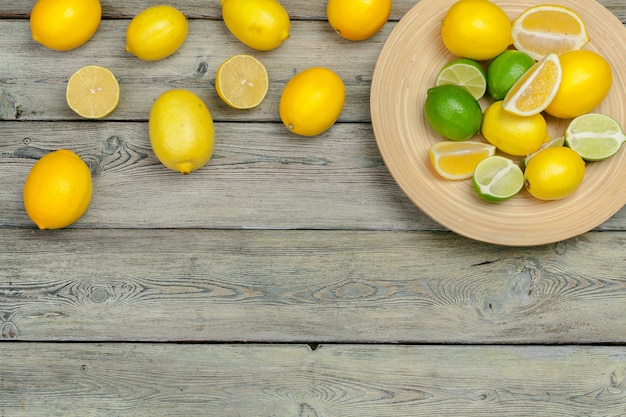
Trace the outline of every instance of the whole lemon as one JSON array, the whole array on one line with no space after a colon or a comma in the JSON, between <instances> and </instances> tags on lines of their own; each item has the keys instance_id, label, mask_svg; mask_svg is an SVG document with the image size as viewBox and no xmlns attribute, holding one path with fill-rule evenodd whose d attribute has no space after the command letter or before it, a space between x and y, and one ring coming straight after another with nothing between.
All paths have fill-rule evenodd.
<instances>
[{"instance_id":1,"label":"whole lemon","mask_svg":"<svg viewBox=\"0 0 626 417\"><path fill-rule=\"evenodd\" d=\"M609 92L612 84L612 70L610 64L598 53L588 50L575 50L563 54L559 56L562 72L562 79L556 94L550 104L545 110L550 115L561 118L573 118L589 112L601 103Z\"/></svg>"},{"instance_id":2,"label":"whole lemon","mask_svg":"<svg viewBox=\"0 0 626 417\"><path fill-rule=\"evenodd\" d=\"M289 36L290 26L290 18L283 6L276 0L221 0L223 20L230 32L243 43L251 48L262 51L266 51L274 49L281 45Z\"/></svg>"},{"instance_id":3,"label":"whole lemon","mask_svg":"<svg viewBox=\"0 0 626 417\"><path fill-rule=\"evenodd\" d=\"M532 116L521 116L515 115L504 110L502 105L502 101L496 101L489 106L484 112L482 128L482 133L486 140L503 152L513 156L526 156L538 150L545 141L548 136L547 123L545 119L540 113Z\"/></svg>"},{"instance_id":4,"label":"whole lemon","mask_svg":"<svg viewBox=\"0 0 626 417\"><path fill-rule=\"evenodd\" d=\"M479 60L487 60L495 57L507 49L513 42L511 24L510 20L504 11L497 5L487 0L459 0L450 7L442 20L441 33L443 42L450 52L456 56Z\"/></svg>"},{"instance_id":5,"label":"whole lemon","mask_svg":"<svg viewBox=\"0 0 626 417\"><path fill-rule=\"evenodd\" d=\"M77 48L89 40L95 33L101 21L101 6L99 0L38 0L32 8L30 18L30 25L32 36L34 40L51 49L63 51Z\"/></svg>"},{"instance_id":6,"label":"whole lemon","mask_svg":"<svg viewBox=\"0 0 626 417\"><path fill-rule=\"evenodd\" d=\"M24 184L23 197L25 211L33 222L41 229L59 229L70 225L80 218L86 211L90 203L92 195L92 181L90 169L80 157L70 150L63 149L49 153L38 160L31 169Z\"/></svg>"},{"instance_id":7,"label":"whole lemon","mask_svg":"<svg viewBox=\"0 0 626 417\"><path fill-rule=\"evenodd\" d=\"M337 74L328 68L318 67L313 67L301 71L288 81L281 94L279 105L279 111L281 119L286 127L294 133L304 136L314 136L320 134L332 126L339 117L344 105L346 93L343 81Z\"/></svg>"},{"instance_id":8,"label":"whole lemon","mask_svg":"<svg viewBox=\"0 0 626 417\"><path fill-rule=\"evenodd\" d=\"M392 0L329 0L327 4L327 16L329 23L336 32L345 39L357 41L368 39L380 31L389 18L392 6Z\"/></svg>"},{"instance_id":9,"label":"whole lemon","mask_svg":"<svg viewBox=\"0 0 626 417\"><path fill-rule=\"evenodd\" d=\"M427 92L427 97L424 106L424 111L426 119L429 124L437 133L446 138L451 140L458 141L466 140L474 136L479 132L483 118L482 110L477 100L464 88L456 85L449 84L446 84L431 88Z\"/></svg>"},{"instance_id":10,"label":"whole lemon","mask_svg":"<svg viewBox=\"0 0 626 417\"><path fill-rule=\"evenodd\" d=\"M182 46L188 35L188 23L184 14L177 9L168 5L158 5L144 9L131 20L126 32L126 51L131 53L142 60L152 61L161 60L172 54Z\"/></svg>"},{"instance_id":11,"label":"whole lemon","mask_svg":"<svg viewBox=\"0 0 626 417\"><path fill-rule=\"evenodd\" d=\"M186 174L200 168L206 164L212 156L214 147L214 126L210 112L202 100L196 95L190 91L181 89L167 91L158 97L151 108L148 125L151 146L160 162L168 168Z\"/></svg>"},{"instance_id":12,"label":"whole lemon","mask_svg":"<svg viewBox=\"0 0 626 417\"><path fill-rule=\"evenodd\" d=\"M584 178L585 170L585 163L577 152L567 147L559 146L545 148L533 156L527 163L524 174L525 185L529 193L536 198L543 200L555 200L564 198L570 195L578 189Z\"/></svg>"}]
</instances>

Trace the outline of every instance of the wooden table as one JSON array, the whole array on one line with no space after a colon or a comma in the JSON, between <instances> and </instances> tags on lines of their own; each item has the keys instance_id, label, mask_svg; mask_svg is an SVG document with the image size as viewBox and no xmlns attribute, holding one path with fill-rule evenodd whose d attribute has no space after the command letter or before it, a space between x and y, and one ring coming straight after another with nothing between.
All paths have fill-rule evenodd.
<instances>
[{"instance_id":1,"label":"wooden table","mask_svg":"<svg viewBox=\"0 0 626 417\"><path fill-rule=\"evenodd\" d=\"M125 30L132 15L155 2L103 0L104 18L95 36L86 45L69 52L53 52L31 41L28 18L33 1L0 1L0 341L0 417L8 416L489 416L626 416L626 211L621 211L593 231L556 244L526 248L500 247L465 239L433 222L404 196L381 159L370 124L369 89L376 59L389 33L416 0L395 0L391 19L379 34L365 42L348 42L336 36L325 19L325 1L283 0L292 20L291 38L278 49L263 53L249 50L230 34L220 19L219 1L170 0L190 18L190 35L181 50L166 60L145 63L124 52ZM153 99L170 88L190 88L206 102L216 122L216 154L206 167L185 177L163 168L150 150L146 120ZM74 226L58 231L37 231L22 208L23 181L37 158L61 146L75 150L93 171L94 195L89 211ZM317 64L331 68L344 79L348 94L340 122L319 137L303 138L290 134L279 120L277 109L282 86L298 71ZM251 111L236 111L223 105L213 88L217 65L235 53L252 53L266 65L271 79L269 94L261 106ZM66 80L76 69L88 64L106 65L118 76L123 97L117 110L103 121L82 121L67 107L64 97ZM623 22L626 18L624 1L602 0Z\"/></svg>"}]
</instances>

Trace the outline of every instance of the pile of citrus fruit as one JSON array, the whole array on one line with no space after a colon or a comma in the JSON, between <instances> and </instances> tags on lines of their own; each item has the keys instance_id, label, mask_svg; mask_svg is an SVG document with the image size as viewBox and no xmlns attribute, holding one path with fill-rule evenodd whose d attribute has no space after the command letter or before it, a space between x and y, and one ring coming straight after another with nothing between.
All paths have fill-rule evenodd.
<instances>
[{"instance_id":1,"label":"pile of citrus fruit","mask_svg":"<svg viewBox=\"0 0 626 417\"><path fill-rule=\"evenodd\" d=\"M454 56L439 71L434 85L427 92L423 109L427 122L443 140L431 146L429 154L433 169L444 178L452 180L470 179L479 197L490 202L505 201L525 189L533 196L542 200L554 200L564 198L575 192L583 181L586 162L603 160L617 154L626 138L620 125L609 116L593 112L609 93L612 83L612 68L605 58L589 49L583 49L590 41L585 23L579 14L569 8L552 4L542 4L529 7L512 21L499 6L488 0L458 0L447 11L441 23L441 39L446 49ZM562 136L550 139L547 116L568 121Z\"/></svg>"},{"instance_id":2,"label":"pile of citrus fruit","mask_svg":"<svg viewBox=\"0 0 626 417\"><path fill-rule=\"evenodd\" d=\"M209 109L195 93L181 89L172 89L159 96L152 105L148 120L150 143L155 155L164 166L172 170L187 174L204 166L212 156L215 142L213 121ZM29 216L40 229L54 229L68 226L80 218L88 208L93 193L89 167L73 151L62 149L49 153L33 166L24 186L24 207ZM345 103L346 91L343 79L329 68L313 67L299 71L283 88L277 113L288 130L300 136L316 136L329 129L338 119ZM99 0L37 0L31 11L30 24L33 39L48 48L65 52L80 47L93 37L100 25L102 10ZM290 37L290 16L278 0L221 0L223 22L233 36L254 51L269 51L277 48ZM158 61L174 55L185 43L189 32L187 17L179 10L165 3L143 9L130 20L126 33L125 51L144 61ZM265 66L252 54L236 54L219 65L215 77L215 92L227 105L235 109L251 109L261 104L268 91L269 78ZM67 105L82 118L101 119L112 113L120 103L120 90L117 78L109 69L96 65L89 65L75 71L68 79L66 90ZM328 0L326 11L329 24L341 38L353 41L365 40L378 33L387 21L391 11L392 0Z\"/></svg>"}]
</instances>

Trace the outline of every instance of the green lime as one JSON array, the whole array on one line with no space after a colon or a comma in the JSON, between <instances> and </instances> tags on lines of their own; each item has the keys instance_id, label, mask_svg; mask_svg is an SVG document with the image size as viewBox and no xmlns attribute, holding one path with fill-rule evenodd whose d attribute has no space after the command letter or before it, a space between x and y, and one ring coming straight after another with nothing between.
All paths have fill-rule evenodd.
<instances>
[{"instance_id":1,"label":"green lime","mask_svg":"<svg viewBox=\"0 0 626 417\"><path fill-rule=\"evenodd\" d=\"M535 64L535 60L524 52L513 50L507 50L493 59L487 68L487 93L495 100L503 100L507 93L519 78L529 69Z\"/></svg>"},{"instance_id":2,"label":"green lime","mask_svg":"<svg viewBox=\"0 0 626 417\"><path fill-rule=\"evenodd\" d=\"M598 161L611 157L619 151L626 139L622 129L619 123L611 117L602 114L594 113L589 113L573 119L568 126L565 133L565 142L568 147L574 150L586 161Z\"/></svg>"},{"instance_id":3,"label":"green lime","mask_svg":"<svg viewBox=\"0 0 626 417\"><path fill-rule=\"evenodd\" d=\"M479 132L482 122L482 110L477 100L466 90L462 87L456 85L446 84L431 88L428 90L424 108L426 118L431 127L439 134L448 139L459 141L469 139Z\"/></svg>"},{"instance_id":4,"label":"green lime","mask_svg":"<svg viewBox=\"0 0 626 417\"><path fill-rule=\"evenodd\" d=\"M445 65L438 74L436 82L436 86L447 84L457 85L466 89L477 100L483 97L487 88L487 80L485 71L479 63L473 60L465 58L459 58Z\"/></svg>"},{"instance_id":5,"label":"green lime","mask_svg":"<svg viewBox=\"0 0 626 417\"><path fill-rule=\"evenodd\" d=\"M504 201L514 196L523 188L524 182L524 176L520 167L510 159L497 155L486 158L478 164L474 172L473 179L474 188L481 199L493 203Z\"/></svg>"}]
</instances>

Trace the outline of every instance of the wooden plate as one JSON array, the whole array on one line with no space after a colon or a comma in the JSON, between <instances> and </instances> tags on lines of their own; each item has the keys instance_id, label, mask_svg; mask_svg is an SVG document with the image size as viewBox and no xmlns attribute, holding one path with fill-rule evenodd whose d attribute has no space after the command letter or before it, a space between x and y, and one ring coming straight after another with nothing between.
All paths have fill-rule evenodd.
<instances>
[{"instance_id":1,"label":"wooden plate","mask_svg":"<svg viewBox=\"0 0 626 417\"><path fill-rule=\"evenodd\" d=\"M592 229L607 220L626 204L626 149L606 161L588 163L585 178L581 187L572 195L560 201L541 201L534 198L524 190L510 200L497 204L483 202L475 194L470 181L449 181L437 176L428 159L428 150L433 143L442 140L428 125L423 114L423 106L428 88L434 86L439 69L455 57L448 52L440 38L440 23L446 11L456 0L421 0L400 21L390 34L379 56L374 72L371 91L371 113L374 132L382 157L395 180L417 207L437 222L461 235L480 241L511 246L529 246L550 243L576 236ZM593 111L613 116L623 127L626 116L626 29L613 14L597 2L590 0L558 0L558 4L569 7L579 13L586 23L591 41L584 48L600 53L611 64L613 71L613 85L605 101ZM528 7L541 1L495 1L513 19ZM568 121L547 117L551 137L562 136Z\"/></svg>"}]
</instances>

